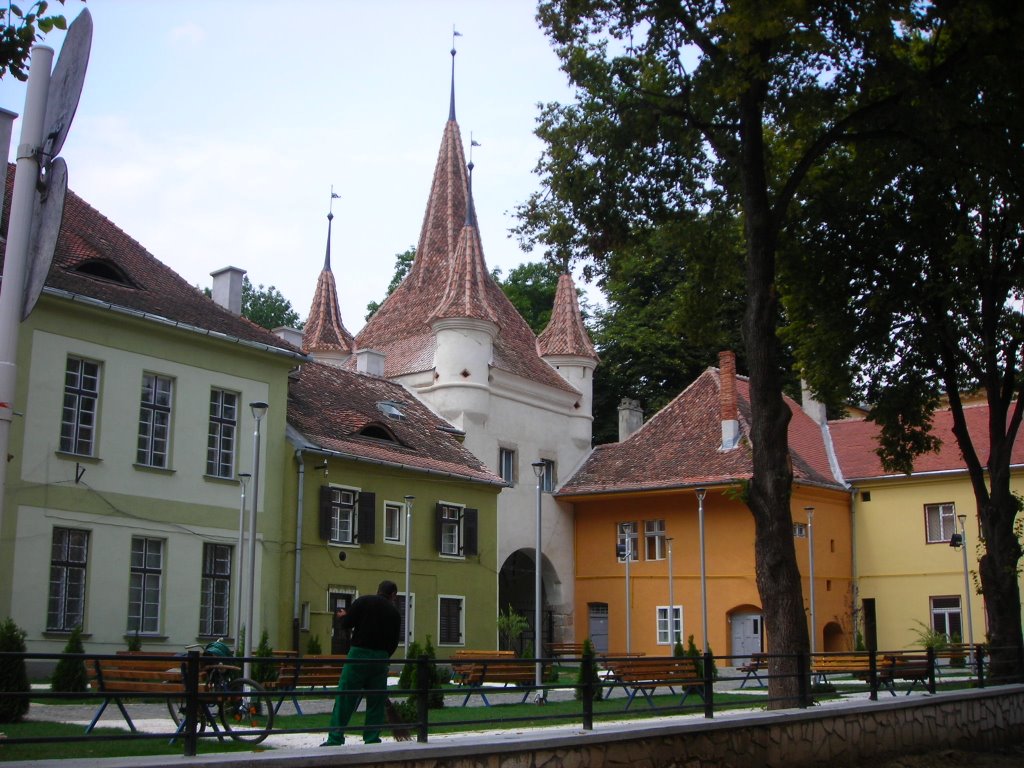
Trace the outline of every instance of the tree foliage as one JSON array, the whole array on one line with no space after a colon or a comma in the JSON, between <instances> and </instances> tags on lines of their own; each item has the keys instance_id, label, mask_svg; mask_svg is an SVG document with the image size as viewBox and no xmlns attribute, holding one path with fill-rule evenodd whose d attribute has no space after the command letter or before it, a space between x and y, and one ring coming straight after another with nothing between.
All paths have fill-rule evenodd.
<instances>
[{"instance_id":1,"label":"tree foliage","mask_svg":"<svg viewBox=\"0 0 1024 768\"><path fill-rule=\"evenodd\" d=\"M1024 201L1019 181L1024 171L1024 118L1020 110L1024 70L1018 52L1024 21L1020 5L978 1L959 11L934 12L909 32L903 52L908 68L926 72L936 46L957 64L923 84L914 100L873 130L874 138L851 151L832 153L826 172L813 178L798 203L783 265L792 326L788 333L815 389L833 403L848 399L870 404L869 417L880 426L879 455L888 471L910 473L918 456L939 446L931 428L934 409L948 402L958 445L972 482L984 548L979 570L987 611L995 675L1013 675L1022 651L1018 573L1021 548L1015 525L1019 505L1010 488L1010 460L1024 411L1024 387L1020 359L1024 333ZM969 433L962 394L980 393L990 414L985 434Z\"/></svg>"},{"instance_id":2,"label":"tree foliage","mask_svg":"<svg viewBox=\"0 0 1024 768\"><path fill-rule=\"evenodd\" d=\"M501 270L496 267L491 273L509 299L536 334L540 334L546 327L550 319L561 270L547 261L521 263L509 272L508 277L503 279Z\"/></svg>"},{"instance_id":3,"label":"tree foliage","mask_svg":"<svg viewBox=\"0 0 1024 768\"><path fill-rule=\"evenodd\" d=\"M750 393L753 472L746 497L754 517L757 578L768 634L777 653L805 652L810 646L791 531L792 470L787 444L790 413L782 397L787 375L787 356L777 331L783 315L776 273L779 242L787 228L798 191L832 148L847 145L866 120L887 114L913 96L916 77L944 67L951 53L932 45L927 70L908 72L901 53L903 29L913 28L932 6L905 0L869 2L774 2L696 0L685 4L646 0L545 0L537 13L577 94L573 105L549 104L542 110L537 131L546 146L538 167L543 189L521 207L519 235L526 243L543 242L554 260L588 259L596 272L605 273L636 244L649 241L654 231L666 232L684 283L698 288L721 253L704 250L685 224L713 215L741 223L745 288L742 330ZM786 706L797 693L796 675L771 680L772 706Z\"/></svg>"},{"instance_id":4,"label":"tree foliage","mask_svg":"<svg viewBox=\"0 0 1024 768\"><path fill-rule=\"evenodd\" d=\"M63 15L53 14L47 15L49 4L46 0L36 0L26 6L24 10L19 6L9 2L7 9L0 6L0 80L8 72L21 81L27 81L31 49L34 44L55 29L67 30L67 21ZM63 6L66 0L57 0Z\"/></svg>"},{"instance_id":5,"label":"tree foliage","mask_svg":"<svg viewBox=\"0 0 1024 768\"><path fill-rule=\"evenodd\" d=\"M415 259L416 251L416 246L410 246L406 251L396 254L395 259L395 270L384 297L380 302L372 301L367 304L367 313L364 319L367 321L375 314L385 299L395 291L405 277L409 272Z\"/></svg>"},{"instance_id":6,"label":"tree foliage","mask_svg":"<svg viewBox=\"0 0 1024 768\"><path fill-rule=\"evenodd\" d=\"M293 309L291 304L280 292L276 287L272 285L266 288L261 284L257 287L253 286L248 277L244 277L242 287L242 315L258 325L271 330L280 327L289 327L301 329L303 325L297 312Z\"/></svg>"}]
</instances>

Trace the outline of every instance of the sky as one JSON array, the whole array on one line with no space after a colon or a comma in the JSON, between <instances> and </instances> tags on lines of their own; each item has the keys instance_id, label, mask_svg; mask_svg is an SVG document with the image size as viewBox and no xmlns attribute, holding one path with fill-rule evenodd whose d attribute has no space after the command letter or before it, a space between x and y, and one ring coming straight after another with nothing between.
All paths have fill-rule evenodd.
<instances>
[{"instance_id":1,"label":"sky","mask_svg":"<svg viewBox=\"0 0 1024 768\"><path fill-rule=\"evenodd\" d=\"M395 255L416 244L450 102L452 28L458 29L455 80L457 117L468 157L470 136L481 145L473 149L475 203L488 266L508 270L543 255L524 253L509 235L513 209L539 187L533 171L543 147L533 132L540 102L569 101L573 97L554 52L535 22L536 0L323 0L289 3L254 0L68 0L62 11L71 21L87 6L93 16L94 36L81 102L61 155L68 164L69 187L194 286L209 287L212 272L229 265L245 269L254 285L275 286L304 320L323 264L331 189L341 197L333 201L332 260L344 324L354 334L363 326L367 302L382 299L394 271ZM26 86L9 76L0 81L0 107L22 114ZM56 31L43 40L59 54L64 33ZM13 161L21 125L17 120L9 158Z\"/></svg>"}]
</instances>

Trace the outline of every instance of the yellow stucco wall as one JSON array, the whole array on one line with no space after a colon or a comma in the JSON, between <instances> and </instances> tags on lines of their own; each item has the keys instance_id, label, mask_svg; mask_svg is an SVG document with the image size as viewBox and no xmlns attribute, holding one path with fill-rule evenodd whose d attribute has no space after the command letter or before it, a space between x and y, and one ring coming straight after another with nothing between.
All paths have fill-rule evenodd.
<instances>
[{"instance_id":1,"label":"yellow stucco wall","mask_svg":"<svg viewBox=\"0 0 1024 768\"><path fill-rule=\"evenodd\" d=\"M675 605L682 606L682 641L692 634L699 649L702 638L698 503L692 490L655 494L632 494L574 499L576 542L576 641L587 637L589 603L608 603L608 647L610 651L626 651L626 602L625 565L615 557L617 523L636 520L639 530L640 558L629 566L632 604L630 650L658 656L672 652L670 645L657 643L656 607L669 605L668 559L647 560L644 544L644 521L665 519L667 536L673 539L673 588ZM759 612L761 603L754 576L754 522L748 507L723 495L720 489L710 489L705 500L705 549L709 646L716 655L732 654L730 618L734 612ZM817 650L825 650L825 626L833 623L832 642L853 646L849 495L803 488L795 490L792 504L794 521L807 521L803 507L814 506ZM804 601L809 607L807 575L809 571L807 538L795 539L798 564L804 577Z\"/></svg>"},{"instance_id":2,"label":"yellow stucco wall","mask_svg":"<svg viewBox=\"0 0 1024 768\"><path fill-rule=\"evenodd\" d=\"M914 647L920 623L930 625L932 597L960 597L963 616L964 642L969 641L966 611L963 553L944 543L927 543L924 508L929 504L954 503L957 515L967 514L968 558L971 586L970 600L974 643L985 642L986 628L983 597L977 593L977 566L980 553L976 503L967 474L928 477L896 478L870 482L859 482L854 500L854 511L859 599L873 599L875 603L878 647L882 649ZM1018 472L1011 483L1015 493L1024 492L1024 481ZM865 500L864 492L870 493L870 500Z\"/></svg>"}]
</instances>

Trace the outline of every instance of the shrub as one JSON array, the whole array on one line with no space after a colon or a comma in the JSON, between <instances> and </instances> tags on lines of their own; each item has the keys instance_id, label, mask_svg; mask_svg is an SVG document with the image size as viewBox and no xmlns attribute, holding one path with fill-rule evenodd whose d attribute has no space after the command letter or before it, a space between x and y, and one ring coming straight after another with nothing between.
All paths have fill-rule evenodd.
<instances>
[{"instance_id":1,"label":"shrub","mask_svg":"<svg viewBox=\"0 0 1024 768\"><path fill-rule=\"evenodd\" d=\"M306 655L318 655L322 654L322 647L318 635L310 635L307 640Z\"/></svg>"},{"instance_id":2,"label":"shrub","mask_svg":"<svg viewBox=\"0 0 1024 768\"><path fill-rule=\"evenodd\" d=\"M949 642L945 633L936 630L920 621L915 622L920 626L910 628L913 633L918 637L915 643L927 649L930 648L937 651L945 649Z\"/></svg>"},{"instance_id":3,"label":"shrub","mask_svg":"<svg viewBox=\"0 0 1024 768\"><path fill-rule=\"evenodd\" d=\"M415 664L411 662L423 654L423 650L417 641L414 640L409 643L407 655L408 663L403 664L401 673L397 684L400 689L407 690L413 688L413 679Z\"/></svg>"},{"instance_id":4,"label":"shrub","mask_svg":"<svg viewBox=\"0 0 1024 768\"><path fill-rule=\"evenodd\" d=\"M673 658L684 658L687 654L680 640L677 639L674 645L673 650ZM692 634L690 638L692 642Z\"/></svg>"},{"instance_id":5,"label":"shrub","mask_svg":"<svg viewBox=\"0 0 1024 768\"><path fill-rule=\"evenodd\" d=\"M74 693L87 691L88 685L88 679L84 661L80 658L63 657L58 663L51 679L51 690L55 692L63 692ZM84 654L84 649L81 637L81 626L73 630L63 651L64 654Z\"/></svg>"},{"instance_id":6,"label":"shrub","mask_svg":"<svg viewBox=\"0 0 1024 768\"><path fill-rule=\"evenodd\" d=\"M703 656L696 647L694 640L694 636L692 634L688 636L688 642L686 651L684 655L696 659L697 671L702 676L704 675L703 660ZM713 656L713 652L709 644L707 651L711 658L711 676L714 681L718 678L718 672L716 663Z\"/></svg>"},{"instance_id":7,"label":"shrub","mask_svg":"<svg viewBox=\"0 0 1024 768\"><path fill-rule=\"evenodd\" d=\"M138 631L136 631L133 635L128 638L127 650L130 652L139 652L142 650L142 646Z\"/></svg>"},{"instance_id":8,"label":"shrub","mask_svg":"<svg viewBox=\"0 0 1024 768\"><path fill-rule=\"evenodd\" d=\"M0 693L29 693L31 688L28 680L24 658L0 658ZM0 623L0 652L24 653L26 649L25 642L26 633L17 626L9 616L4 622ZM27 697L0 695L0 723L12 723L20 721L28 711L30 703Z\"/></svg>"},{"instance_id":9,"label":"shrub","mask_svg":"<svg viewBox=\"0 0 1024 768\"><path fill-rule=\"evenodd\" d=\"M252 667L252 676L255 681L261 683L277 680L277 670L276 665L272 662L255 662ZM273 650L269 642L269 636L267 630L263 630L258 648L254 652L254 657L268 658L273 656Z\"/></svg>"},{"instance_id":10,"label":"shrub","mask_svg":"<svg viewBox=\"0 0 1024 768\"><path fill-rule=\"evenodd\" d=\"M583 696L583 686L585 685L584 670L586 664L590 663L591 673L591 682L593 686L593 700L598 701L602 699L602 690L595 660L595 653L592 641L588 638L584 640L582 651L582 660L577 677L577 681L575 689L575 696L576 700L582 700Z\"/></svg>"},{"instance_id":11,"label":"shrub","mask_svg":"<svg viewBox=\"0 0 1024 768\"><path fill-rule=\"evenodd\" d=\"M504 650L515 650L514 645L517 640L521 641L522 633L529 628L529 623L525 616L519 613L511 606L507 606L505 613L499 612L497 623L497 628L500 640L500 647Z\"/></svg>"},{"instance_id":12,"label":"shrub","mask_svg":"<svg viewBox=\"0 0 1024 768\"><path fill-rule=\"evenodd\" d=\"M422 647L415 641L410 642L408 652L409 663L404 665L398 684L399 688L407 690L418 690L419 686L418 671L418 663L412 660L417 660L422 656L426 656L429 661L427 666L428 674L427 686L430 690L428 697L428 709L439 709L444 707L444 694L439 687L450 680L450 670L447 670L445 679L443 670L435 663L436 653L429 634L425 642ZM415 695L409 697L409 701L415 706Z\"/></svg>"}]
</instances>

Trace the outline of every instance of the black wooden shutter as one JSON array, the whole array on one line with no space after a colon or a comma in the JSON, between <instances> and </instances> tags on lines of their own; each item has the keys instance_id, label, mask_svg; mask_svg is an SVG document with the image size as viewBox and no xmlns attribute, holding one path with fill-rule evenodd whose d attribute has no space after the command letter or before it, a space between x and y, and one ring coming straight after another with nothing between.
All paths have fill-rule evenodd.
<instances>
[{"instance_id":1,"label":"black wooden shutter","mask_svg":"<svg viewBox=\"0 0 1024 768\"><path fill-rule=\"evenodd\" d=\"M443 505L437 502L435 509L435 548L438 553L442 553L442 543L443 521L442 517Z\"/></svg>"},{"instance_id":2,"label":"black wooden shutter","mask_svg":"<svg viewBox=\"0 0 1024 768\"><path fill-rule=\"evenodd\" d=\"M357 542L360 544L369 544L375 542L375 494L373 493L364 491L359 493L357 504L358 520Z\"/></svg>"},{"instance_id":3,"label":"black wooden shutter","mask_svg":"<svg viewBox=\"0 0 1024 768\"><path fill-rule=\"evenodd\" d=\"M466 508L463 512L463 554L466 556L474 556L478 554L478 509Z\"/></svg>"},{"instance_id":4,"label":"black wooden shutter","mask_svg":"<svg viewBox=\"0 0 1024 768\"><path fill-rule=\"evenodd\" d=\"M332 496L332 489L326 485L320 487L319 526L319 534L321 539L326 540L330 540L331 528Z\"/></svg>"}]
</instances>

